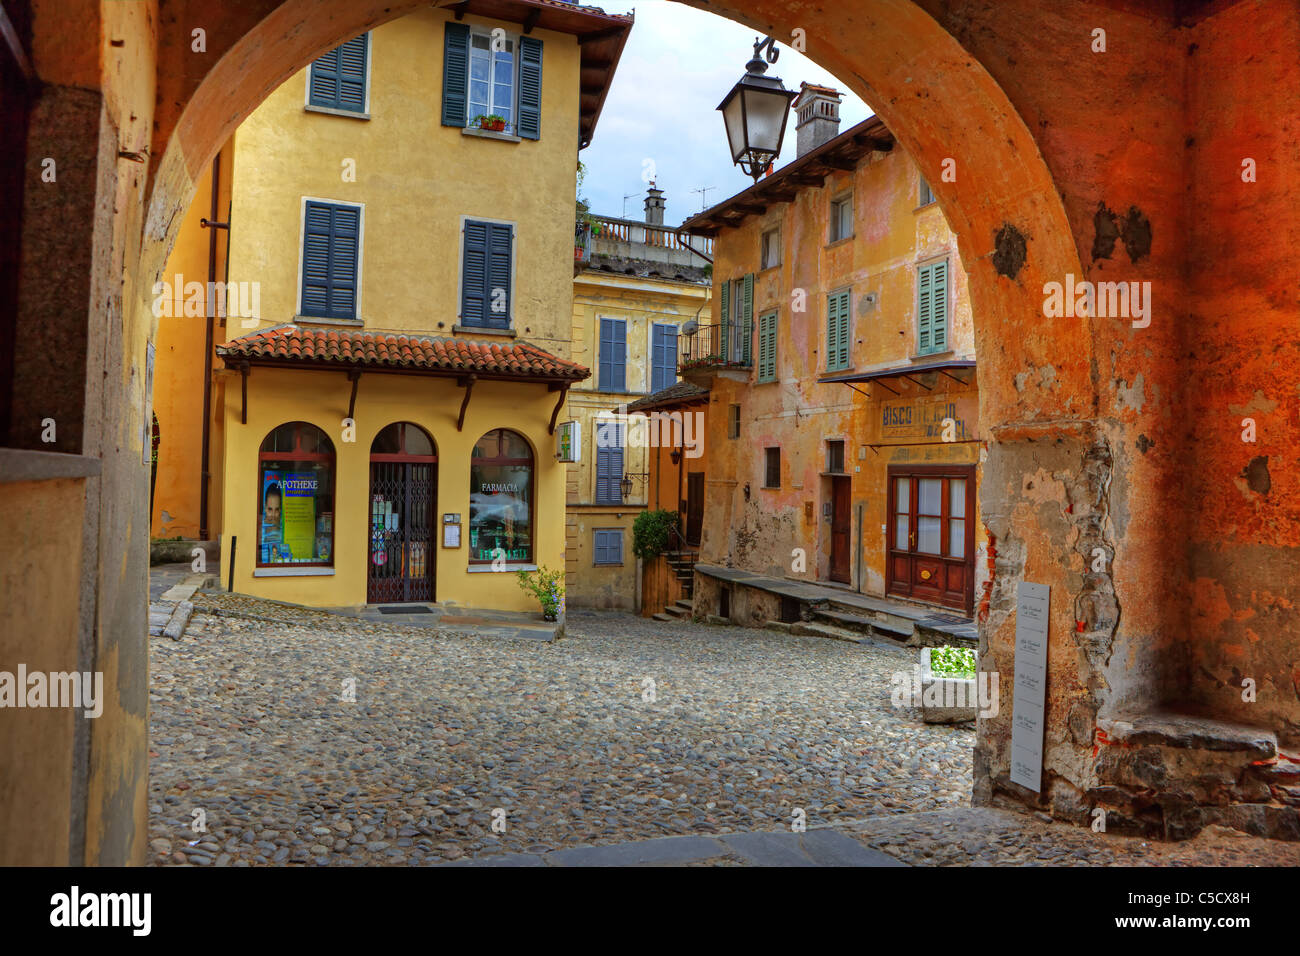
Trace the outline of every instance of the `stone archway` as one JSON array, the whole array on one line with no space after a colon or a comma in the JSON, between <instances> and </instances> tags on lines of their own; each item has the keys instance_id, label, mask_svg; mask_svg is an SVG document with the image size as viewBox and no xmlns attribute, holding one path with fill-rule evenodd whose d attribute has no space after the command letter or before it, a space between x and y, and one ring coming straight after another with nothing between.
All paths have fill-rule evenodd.
<instances>
[{"instance_id":1,"label":"stone archway","mask_svg":"<svg viewBox=\"0 0 1300 956\"><path fill-rule=\"evenodd\" d=\"M1300 503L1294 494L1300 344L1275 333L1294 326L1295 242L1267 242L1297 235L1300 166L1291 107L1300 88L1300 37L1291 0L1083 0L1052 6L1033 0L877 0L819 5L803 0L683 0L781 37L802 30L808 52L874 106L922 167L958 237L970 279L981 370L982 419L993 427L984 481L984 519L995 540L994 575L981 628L985 663L1011 683L1015 586L1025 580L1052 585L1043 796L1008 783L1008 711L980 726L976 798L1003 793L1078 820L1115 777L1098 723L1174 701L1191 712L1255 723L1293 745L1300 741L1300 628L1295 627ZM105 864L144 860L147 687L143 594L147 537L145 354L152 327L146 301L201 172L223 140L276 85L334 44L422 5L411 0L254 0L214 11L208 0L161 0L156 4L7 3L29 65L23 91L28 155L16 211L0 209L22 246L18 282L0 286L14 344L14 377L0 386L11 407L13 449L65 452L86 489L80 637L69 642L33 616L28 648L63 647L68 667L101 669L114 692L87 740L48 739L39 751L75 755L71 791L60 783L49 819L32 825L50 854ZM1153 307L1143 320L1045 318L1042 288L1067 278L1148 283ZM56 474L11 487L34 499L52 500ZM57 412L59 445L42 446L36 427ZM1258 443L1240 440L1242 415L1259 419ZM1242 677L1259 678L1258 704L1240 694ZM46 160L58 159L58 189L41 179Z\"/></svg>"},{"instance_id":2,"label":"stone archway","mask_svg":"<svg viewBox=\"0 0 1300 956\"><path fill-rule=\"evenodd\" d=\"M1103 508L1084 508L1082 502L1104 502L1114 463L1097 387L1104 324L1080 321L1069 343L1043 319L1043 285L1068 274L1083 275L1075 236L1047 162L1021 114L978 58L918 3L894 0L812 9L791 0L683 1L791 41L801 30L807 54L833 72L871 105L920 164L956 234L969 277L981 371L981 420L992 427L983 494L984 516L997 557L984 603L984 659L1009 691L1014 660L1011 621L1017 583L1027 578L1053 587L1054 685L1071 689L1050 712L1048 736L1066 743L1068 722L1080 729L1055 770L1076 794L1094 785L1082 768L1097 712L1106 702L1104 672L1119 615L1110 574L1082 575L1083 559L1099 546L1109 556L1120 551ZM196 182L226 138L272 89L340 40L410 11L417 3L287 1L265 6L262 20L228 25L242 31L207 75L172 78L178 114L157 116L155 150L162 150L149 200L139 288L147 288L160 271ZM1009 773L1009 709L984 725L981 747L984 796ZM1081 668L1068 647L1081 634L1098 649Z\"/></svg>"}]
</instances>

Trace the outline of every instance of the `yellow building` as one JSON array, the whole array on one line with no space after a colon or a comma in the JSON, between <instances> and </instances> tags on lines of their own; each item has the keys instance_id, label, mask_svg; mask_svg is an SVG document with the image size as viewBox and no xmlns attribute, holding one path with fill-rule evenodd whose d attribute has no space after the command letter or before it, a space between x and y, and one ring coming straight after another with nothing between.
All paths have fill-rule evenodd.
<instances>
[{"instance_id":1,"label":"yellow building","mask_svg":"<svg viewBox=\"0 0 1300 956\"><path fill-rule=\"evenodd\" d=\"M632 20L586 7L492 1L416 12L348 41L284 83L238 128L229 148L225 314L219 322L211 456L219 505L209 520L212 535L220 531L222 576L236 591L318 607L439 600L475 607L536 610L536 601L499 574L542 566L564 568L566 468L556 459L554 431L569 389L590 373L570 357L573 307L571 248L576 151L589 142ZM159 377L157 392L175 388L203 398L190 362ZM182 238L176 252L192 270L196 243ZM155 529L162 511L177 515L164 495L155 503Z\"/></svg>"},{"instance_id":2,"label":"yellow building","mask_svg":"<svg viewBox=\"0 0 1300 956\"><path fill-rule=\"evenodd\" d=\"M944 606L970 617L987 572L985 531L978 521L979 428L973 327L966 280L953 235L916 166L879 120L870 119L840 134L836 91L806 84L792 107L799 112L799 157L746 190L687 221L682 230L715 239L715 298L711 320L679 345L683 378L710 388L700 567L718 566L836 586L866 595ZM726 586L715 581L696 590L696 613L718 613Z\"/></svg>"},{"instance_id":3,"label":"yellow building","mask_svg":"<svg viewBox=\"0 0 1300 956\"><path fill-rule=\"evenodd\" d=\"M706 314L711 292L708 240L683 241L674 228L663 226L664 197L652 183L645 200L645 221L592 216L581 231L575 259L572 359L594 370L593 377L570 389L567 414L581 434L582 457L568 467L566 580L568 604L635 610L640 582L632 549L632 522L647 507L650 446L648 434L635 422L620 419L628 405L677 382L677 345L680 325Z\"/></svg>"}]
</instances>

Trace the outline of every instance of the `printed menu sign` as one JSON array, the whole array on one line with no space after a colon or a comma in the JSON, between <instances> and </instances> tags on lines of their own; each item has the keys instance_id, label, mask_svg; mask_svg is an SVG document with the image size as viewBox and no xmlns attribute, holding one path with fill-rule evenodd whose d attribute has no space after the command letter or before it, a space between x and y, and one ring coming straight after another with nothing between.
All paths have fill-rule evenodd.
<instances>
[{"instance_id":1,"label":"printed menu sign","mask_svg":"<svg viewBox=\"0 0 1300 956\"><path fill-rule=\"evenodd\" d=\"M1015 669L1012 726L1010 780L1036 792L1041 791L1042 754L1043 748L1050 588L1045 585L1022 582L1018 586L1014 665Z\"/></svg>"}]
</instances>

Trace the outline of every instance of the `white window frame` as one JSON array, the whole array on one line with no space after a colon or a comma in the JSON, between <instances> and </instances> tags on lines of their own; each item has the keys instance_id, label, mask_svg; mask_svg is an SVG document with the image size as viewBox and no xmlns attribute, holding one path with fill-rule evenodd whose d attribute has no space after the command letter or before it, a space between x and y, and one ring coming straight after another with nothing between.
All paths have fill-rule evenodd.
<instances>
[{"instance_id":1,"label":"white window frame","mask_svg":"<svg viewBox=\"0 0 1300 956\"><path fill-rule=\"evenodd\" d=\"M760 271L780 266L782 262L781 225L777 224L762 231L760 238ZM774 252L775 261L768 261L768 251ZM769 236L775 237L771 242L767 241Z\"/></svg>"},{"instance_id":2,"label":"white window frame","mask_svg":"<svg viewBox=\"0 0 1300 956\"><path fill-rule=\"evenodd\" d=\"M364 325L362 314L362 289L364 253L365 203L348 200L342 200L313 196L302 196L300 202L300 233L298 243L298 258L296 304L294 321L318 324ZM305 225L306 205L310 202L353 207L359 209L356 287L354 318L350 320L305 316L302 311L303 275L305 252Z\"/></svg>"},{"instance_id":3,"label":"white window frame","mask_svg":"<svg viewBox=\"0 0 1300 956\"><path fill-rule=\"evenodd\" d=\"M471 25L468 46L466 90L466 127L471 126L473 120L478 114L474 113L471 104L473 62L475 55L474 38L479 37L487 38L489 45L488 52L491 68L488 82L489 92L488 112L481 115L500 114L494 101L495 93L495 68L497 51L491 50L492 28ZM510 117L506 125L505 132L516 136L518 121L520 35L505 31L505 39L511 46L512 67Z\"/></svg>"},{"instance_id":4,"label":"white window frame","mask_svg":"<svg viewBox=\"0 0 1300 956\"><path fill-rule=\"evenodd\" d=\"M847 192L832 198L830 204L830 229L829 244L852 238L855 234L854 227L854 198L852 192ZM847 227L849 231L843 234L837 234L842 224L839 209L846 206L849 210Z\"/></svg>"}]
</instances>

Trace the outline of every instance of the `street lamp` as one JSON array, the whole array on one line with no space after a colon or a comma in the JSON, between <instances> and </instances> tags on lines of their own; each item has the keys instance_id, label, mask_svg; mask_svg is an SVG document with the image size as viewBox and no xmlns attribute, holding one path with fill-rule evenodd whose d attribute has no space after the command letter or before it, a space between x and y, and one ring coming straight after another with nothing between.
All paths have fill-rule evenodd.
<instances>
[{"instance_id":1,"label":"street lamp","mask_svg":"<svg viewBox=\"0 0 1300 956\"><path fill-rule=\"evenodd\" d=\"M633 481L630 476L625 475L620 481L620 486L623 500L626 501L631 495L633 485Z\"/></svg>"},{"instance_id":2,"label":"street lamp","mask_svg":"<svg viewBox=\"0 0 1300 956\"><path fill-rule=\"evenodd\" d=\"M779 55L774 38L770 37L754 42L754 57L747 65L747 72L726 96L718 108L723 114L733 161L757 182L780 151L791 102L799 94L785 89L780 78L765 76L768 62L775 63ZM766 63L763 52L766 46Z\"/></svg>"}]
</instances>

